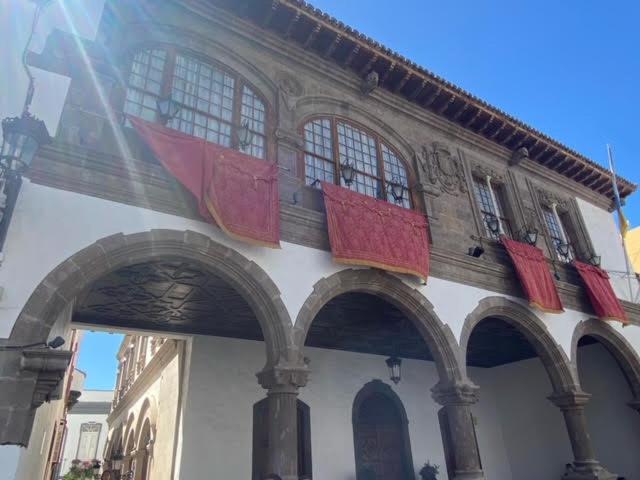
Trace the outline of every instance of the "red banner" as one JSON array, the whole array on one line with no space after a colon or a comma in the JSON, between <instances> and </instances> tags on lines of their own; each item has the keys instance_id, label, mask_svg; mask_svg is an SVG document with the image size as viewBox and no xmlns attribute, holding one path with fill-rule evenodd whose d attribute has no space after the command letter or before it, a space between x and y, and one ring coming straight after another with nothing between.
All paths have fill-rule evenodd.
<instances>
[{"instance_id":1,"label":"red banner","mask_svg":"<svg viewBox=\"0 0 640 480\"><path fill-rule=\"evenodd\" d=\"M217 225L230 236L243 241L272 248L279 248L279 212L278 169L275 163L264 161L247 155L168 128L133 117L128 117L136 130L165 168L197 198L200 214L210 222L214 220Z\"/></svg>"},{"instance_id":2,"label":"red banner","mask_svg":"<svg viewBox=\"0 0 640 480\"><path fill-rule=\"evenodd\" d=\"M528 299L531 306L549 313L560 313L564 311L562 304L542 250L534 246L512 240L502 235L501 240L512 260L524 291Z\"/></svg>"},{"instance_id":3,"label":"red banner","mask_svg":"<svg viewBox=\"0 0 640 480\"><path fill-rule=\"evenodd\" d=\"M371 266L395 272L412 274L426 280L429 272L429 258L428 225L424 216L417 212L404 208L328 183L322 182L329 234L333 257L338 263Z\"/></svg>"},{"instance_id":4,"label":"red banner","mask_svg":"<svg viewBox=\"0 0 640 480\"><path fill-rule=\"evenodd\" d=\"M627 325L628 320L625 312L614 292L607 273L603 270L597 267L584 263L575 260L573 263L585 285L589 299L596 314L601 320L617 320Z\"/></svg>"}]
</instances>

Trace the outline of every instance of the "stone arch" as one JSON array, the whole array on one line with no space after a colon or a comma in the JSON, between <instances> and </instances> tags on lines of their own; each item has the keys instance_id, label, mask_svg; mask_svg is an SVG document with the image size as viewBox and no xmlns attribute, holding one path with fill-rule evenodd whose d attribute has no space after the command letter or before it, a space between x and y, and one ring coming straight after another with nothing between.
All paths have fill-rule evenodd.
<instances>
[{"instance_id":1,"label":"stone arch","mask_svg":"<svg viewBox=\"0 0 640 480\"><path fill-rule=\"evenodd\" d=\"M588 336L593 337L605 347L609 353L613 356L620 367L627 381L636 401L640 401L640 358L629 342L610 325L602 320L596 319L589 319L579 323L576 327L573 334L571 348L571 359L574 367L577 372L577 354L578 344L581 338Z\"/></svg>"},{"instance_id":2,"label":"stone arch","mask_svg":"<svg viewBox=\"0 0 640 480\"><path fill-rule=\"evenodd\" d=\"M197 232L163 229L125 235L120 233L101 239L65 260L46 276L33 292L19 316L11 332L10 342L14 344L42 342L46 340L57 317L74 299L99 278L122 267L162 259L188 259L196 262L208 271L222 278L244 298L256 316L264 337L268 366L277 363L282 356L287 357L291 346L291 320L276 285L262 268L236 251L217 242L205 235Z\"/></svg>"},{"instance_id":3,"label":"stone arch","mask_svg":"<svg viewBox=\"0 0 640 480\"><path fill-rule=\"evenodd\" d=\"M365 293L377 296L391 303L409 318L423 337L433 357L437 367L441 384L458 383L464 379L464 374L459 365L455 338L449 327L443 324L436 315L433 306L422 294L395 276L377 269L346 269L320 280L314 285L313 290L299 311L293 331L295 347L301 358L308 331L316 316L326 303L339 295L349 292Z\"/></svg>"},{"instance_id":4,"label":"stone arch","mask_svg":"<svg viewBox=\"0 0 640 480\"><path fill-rule=\"evenodd\" d=\"M357 433L358 423L363 404L373 395L382 395L393 405L400 418L400 423L402 438L402 447L404 468L407 470L407 475L413 473L413 464L410 439L408 427L409 421L403 403L391 386L385 383L380 380L376 379L364 385L356 395L354 399L352 410L352 422L354 433L354 451L356 455L356 472L359 472L362 466L358 457Z\"/></svg>"},{"instance_id":5,"label":"stone arch","mask_svg":"<svg viewBox=\"0 0 640 480\"><path fill-rule=\"evenodd\" d=\"M123 439L126 443L125 444L125 448L131 437L135 443L135 435L136 423L135 421L136 417L134 412L130 412L126 422L124 425L124 430ZM133 433L133 438L132 436Z\"/></svg>"},{"instance_id":6,"label":"stone arch","mask_svg":"<svg viewBox=\"0 0 640 480\"><path fill-rule=\"evenodd\" d=\"M517 329L531 344L541 360L548 374L555 394L556 393L579 390L579 383L577 379L577 375L565 353L549 333L545 324L532 312L526 307L504 297L494 296L482 299L474 310L466 318L461 334L460 343L461 363L466 371L466 358L469 339L475 327L483 320L489 317L498 318Z\"/></svg>"},{"instance_id":7,"label":"stone arch","mask_svg":"<svg viewBox=\"0 0 640 480\"><path fill-rule=\"evenodd\" d=\"M152 439L155 435L155 431L157 424L157 420L158 416L156 399L152 396L145 398L145 399L138 415L138 419L135 430L137 434L135 440L136 445L139 445L141 437L141 433L146 422L148 422L151 429L151 433Z\"/></svg>"}]
</instances>

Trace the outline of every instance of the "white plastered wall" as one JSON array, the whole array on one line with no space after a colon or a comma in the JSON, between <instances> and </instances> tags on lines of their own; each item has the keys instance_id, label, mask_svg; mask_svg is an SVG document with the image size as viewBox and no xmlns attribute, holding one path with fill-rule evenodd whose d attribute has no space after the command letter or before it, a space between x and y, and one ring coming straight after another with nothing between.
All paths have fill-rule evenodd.
<instances>
[{"instance_id":1,"label":"white plastered wall","mask_svg":"<svg viewBox=\"0 0 640 480\"><path fill-rule=\"evenodd\" d=\"M576 200L596 254L601 255L601 267L610 271L610 277L618 298L635 302L640 302L640 283L634 278L624 277L627 270L627 255L622 246L621 237L612 214L581 199Z\"/></svg>"},{"instance_id":2,"label":"white plastered wall","mask_svg":"<svg viewBox=\"0 0 640 480\"><path fill-rule=\"evenodd\" d=\"M293 321L318 280L346 268L333 262L330 253L284 242L279 250L258 247L235 241L226 236L217 228L206 223L84 195L34 184L25 179L9 231L0 272L0 287L5 289L0 301L0 338L8 337L19 313L35 288L55 267L72 255L102 238L118 233L128 234L156 229L192 230L210 236L213 240L234 249L263 268L279 288L282 299ZM434 306L436 314L452 331L458 340L466 318L482 298L499 295L494 292L431 277L426 286L421 286L409 276L402 278L411 287L420 290ZM606 254L607 248L616 251L616 234L611 215L584 202L578 201L595 244L602 253L605 268L620 268L620 258ZM558 344L570 355L573 330L578 323L589 317L581 313L568 310L564 314L556 315L536 312ZM640 351L640 327L630 327L623 330L615 326ZM522 299L511 299L526 305Z\"/></svg>"},{"instance_id":3,"label":"white plastered wall","mask_svg":"<svg viewBox=\"0 0 640 480\"><path fill-rule=\"evenodd\" d=\"M578 349L578 370L583 389L592 395L586 408L587 422L597 459L613 472L630 480L640 477L640 415L627 406L627 402L632 399L631 392L622 372L612 355L600 344L586 345Z\"/></svg>"},{"instance_id":4,"label":"white plastered wall","mask_svg":"<svg viewBox=\"0 0 640 480\"><path fill-rule=\"evenodd\" d=\"M180 479L204 478L213 472L216 478L251 478L252 427L253 405L266 395L254 376L264 365L264 345L260 342L212 337L194 337L182 433ZM535 358L489 369L469 368L470 377L480 386L480 401L472 408L477 420L477 436L486 477L493 480L535 480L561 477L566 463L574 459L561 412L547 398L552 392L548 376L539 359ZM310 358L311 374L308 385L300 389L300 399L309 405L311 414L313 477L337 480L355 480L355 463L352 423L352 408L355 395L367 383L377 378L389 384L387 368L382 356L306 347L304 354ZM437 411L439 407L432 399L430 389L439 381L433 362L403 360L402 382L391 386L403 403L408 417L410 439L415 471L427 460L442 465L440 479L447 479ZM596 401L596 413L600 421L592 425L592 436L598 449L597 439L610 439L615 425L622 425L631 417L640 428L640 417L630 409L603 409ZM615 362L601 362L598 351L587 348L581 354L591 375L608 380L620 375ZM628 437L628 428L619 438L627 450L619 450L620 443L612 443L602 462L613 470L621 465L620 460L639 447L640 435L633 440ZM611 392L628 400L629 390L622 382ZM594 397L606 395L608 384L594 389ZM629 478L636 478L640 473L637 467L631 472L625 471ZM625 465L638 460L628 458Z\"/></svg>"}]
</instances>

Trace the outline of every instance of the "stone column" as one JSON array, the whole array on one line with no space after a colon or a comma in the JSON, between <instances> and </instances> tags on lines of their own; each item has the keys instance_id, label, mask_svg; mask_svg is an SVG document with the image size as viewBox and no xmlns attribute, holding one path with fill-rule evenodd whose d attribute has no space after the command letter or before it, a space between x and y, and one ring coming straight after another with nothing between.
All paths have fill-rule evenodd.
<instances>
[{"instance_id":1,"label":"stone column","mask_svg":"<svg viewBox=\"0 0 640 480\"><path fill-rule=\"evenodd\" d=\"M568 465L567 470L563 476L563 480L616 480L618 476L609 472L596 460L586 422L585 407L592 395L581 391L568 391L554 394L548 398L555 405L560 408L563 414L565 421L574 456L574 461L572 465Z\"/></svg>"},{"instance_id":2,"label":"stone column","mask_svg":"<svg viewBox=\"0 0 640 480\"><path fill-rule=\"evenodd\" d=\"M442 433L448 472L451 480L484 480L480 457L471 410L471 406L478 401L478 387L471 384L456 384L454 385L437 385L432 391L434 400L444 407L439 412L440 424Z\"/></svg>"},{"instance_id":3,"label":"stone column","mask_svg":"<svg viewBox=\"0 0 640 480\"><path fill-rule=\"evenodd\" d=\"M268 435L267 474L276 474L283 480L298 480L298 466L297 451L298 447L297 430L297 403L298 389L306 384L308 376L308 371L307 367L276 366L264 370L256 375L263 388L267 389L268 407Z\"/></svg>"}]
</instances>

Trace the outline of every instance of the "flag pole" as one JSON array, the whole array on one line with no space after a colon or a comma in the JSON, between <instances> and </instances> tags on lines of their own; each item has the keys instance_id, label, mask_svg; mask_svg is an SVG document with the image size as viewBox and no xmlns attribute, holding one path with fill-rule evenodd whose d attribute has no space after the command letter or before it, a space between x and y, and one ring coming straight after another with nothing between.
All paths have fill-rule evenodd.
<instances>
[{"instance_id":1,"label":"flag pole","mask_svg":"<svg viewBox=\"0 0 640 480\"><path fill-rule=\"evenodd\" d=\"M606 144L609 163L609 167L612 175L613 189L620 227L622 249L626 267L629 292L629 301L634 301L633 288L631 278L631 269L627 252L625 238L628 228L628 223L622 211L622 203L617 185L617 180L612 150L610 144Z\"/></svg>"}]
</instances>

